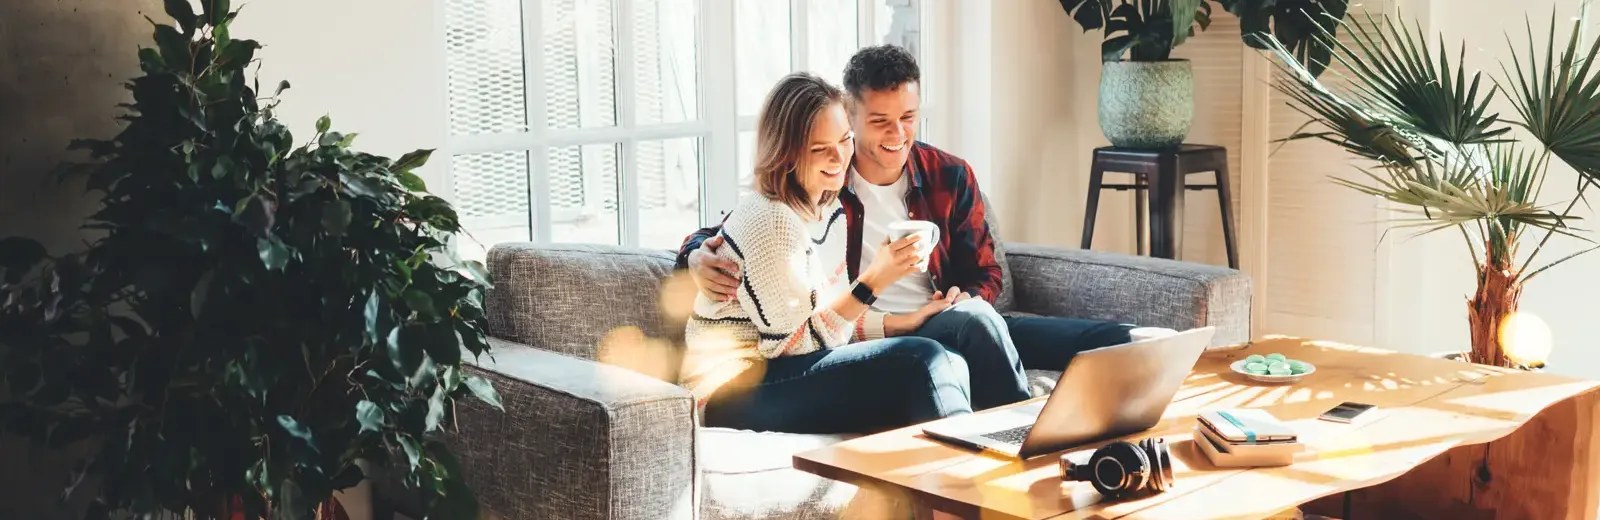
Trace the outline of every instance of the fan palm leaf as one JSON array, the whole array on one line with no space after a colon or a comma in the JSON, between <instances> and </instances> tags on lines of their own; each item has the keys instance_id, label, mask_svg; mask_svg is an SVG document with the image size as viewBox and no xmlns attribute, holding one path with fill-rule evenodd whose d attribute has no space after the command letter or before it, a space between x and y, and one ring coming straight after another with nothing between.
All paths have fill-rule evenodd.
<instances>
[{"instance_id":1,"label":"fan palm leaf","mask_svg":"<svg viewBox=\"0 0 1600 520\"><path fill-rule=\"evenodd\" d=\"M1600 39L1589 47L1587 53L1580 56L1582 31L1581 20L1575 23L1563 50L1557 55L1555 18L1552 14L1542 65L1538 57L1531 24L1527 24L1526 54L1512 53L1512 62L1515 74L1502 68L1505 76L1503 89L1512 92L1511 100L1522 120L1516 124L1525 128L1557 157L1575 169L1590 183L1600 182L1600 72L1594 71L1592 58L1600 51Z\"/></svg>"},{"instance_id":2,"label":"fan palm leaf","mask_svg":"<svg viewBox=\"0 0 1600 520\"><path fill-rule=\"evenodd\" d=\"M1281 92L1285 88L1324 98L1339 98L1342 104L1355 107L1364 120L1379 122L1403 139L1413 152L1402 157L1391 150L1376 155L1370 147L1349 150L1363 157L1404 162L1416 159L1417 155L1436 156L1460 154L1468 146L1504 141L1509 127L1499 124L1499 115L1486 113L1495 96L1496 85L1485 85L1481 73L1467 74L1463 65L1464 45L1454 63L1445 52L1436 52L1418 32L1367 13L1365 23L1339 21L1348 28L1349 44L1339 40L1332 31L1322 31L1316 36L1333 50L1332 59L1343 68L1335 72L1345 86L1337 91L1321 85L1309 89L1317 81L1308 71L1288 59L1292 55L1280 45L1268 45L1280 57L1278 69L1295 81L1278 83ZM1353 126L1332 114L1322 113L1323 118L1341 127ZM1305 104L1303 96L1290 95Z\"/></svg>"}]
</instances>

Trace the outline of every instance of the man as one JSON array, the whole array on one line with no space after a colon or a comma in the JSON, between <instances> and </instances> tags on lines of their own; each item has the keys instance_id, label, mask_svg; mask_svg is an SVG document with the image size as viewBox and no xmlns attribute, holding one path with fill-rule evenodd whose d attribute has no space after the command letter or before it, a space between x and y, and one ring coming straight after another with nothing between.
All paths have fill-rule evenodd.
<instances>
[{"instance_id":1,"label":"man","mask_svg":"<svg viewBox=\"0 0 1600 520\"><path fill-rule=\"evenodd\" d=\"M1062 370L1078 351L1128 342L1131 325L1061 318L1000 316L991 305L1001 292L1002 270L994 255L994 241L985 222L985 206L970 166L965 161L915 139L920 108L920 70L913 56L899 47L885 45L861 49L850 59L843 77L856 144L849 179L839 198L844 205L849 239L844 259L852 279L886 238L889 224L904 220L926 220L938 224L941 232L924 272L909 276L878 293L872 309L857 324L857 340L913 334L934 339L966 358L972 377L972 404L975 411L1029 398L1023 368ZM711 253L723 245L715 227L700 230L686 239L677 259L679 269L688 268L699 289L713 299L733 299L740 281L732 263Z\"/></svg>"}]
</instances>

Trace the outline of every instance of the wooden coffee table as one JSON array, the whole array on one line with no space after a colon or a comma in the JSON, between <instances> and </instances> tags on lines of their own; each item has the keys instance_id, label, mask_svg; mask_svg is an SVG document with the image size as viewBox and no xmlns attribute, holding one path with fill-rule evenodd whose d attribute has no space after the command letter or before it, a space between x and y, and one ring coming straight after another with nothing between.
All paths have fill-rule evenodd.
<instances>
[{"instance_id":1,"label":"wooden coffee table","mask_svg":"<svg viewBox=\"0 0 1600 520\"><path fill-rule=\"evenodd\" d=\"M1116 502L1104 501L1087 482L1062 482L1054 454L1023 462L943 444L922 435L920 425L872 435L796 455L792 462L797 469L886 493L904 494L924 516L937 512L965 519L1257 519L1297 506L1309 512L1348 518L1441 518L1596 519L1600 505L1600 382L1497 368L1369 348L1288 338L1270 338L1240 349L1204 354L1157 427L1124 439L1160 436L1167 440L1175 460L1176 487L1153 497ZM1291 466L1265 468L1217 468L1192 444L1196 413L1221 408L1263 408L1295 426L1310 448ZM1314 363L1318 369L1299 382L1286 385L1257 384L1229 371L1228 364L1249 355L1274 352ZM1314 419L1343 400L1377 404L1377 415L1347 426ZM1070 451L1091 451L1098 443Z\"/></svg>"}]
</instances>

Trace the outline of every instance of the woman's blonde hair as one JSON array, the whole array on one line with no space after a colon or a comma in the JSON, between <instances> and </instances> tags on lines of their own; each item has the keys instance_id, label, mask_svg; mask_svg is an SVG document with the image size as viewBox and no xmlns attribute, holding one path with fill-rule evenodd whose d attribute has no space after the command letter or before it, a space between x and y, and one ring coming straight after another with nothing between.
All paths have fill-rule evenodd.
<instances>
[{"instance_id":1,"label":"woman's blonde hair","mask_svg":"<svg viewBox=\"0 0 1600 520\"><path fill-rule=\"evenodd\" d=\"M753 176L756 190L770 199L783 202L798 210L810 210L812 202L796 173L802 155L807 148L816 116L832 105L844 103L843 90L810 73L796 72L783 77L769 93L763 105L758 119ZM831 203L837 196L837 192L829 190L819 198L823 204Z\"/></svg>"}]
</instances>

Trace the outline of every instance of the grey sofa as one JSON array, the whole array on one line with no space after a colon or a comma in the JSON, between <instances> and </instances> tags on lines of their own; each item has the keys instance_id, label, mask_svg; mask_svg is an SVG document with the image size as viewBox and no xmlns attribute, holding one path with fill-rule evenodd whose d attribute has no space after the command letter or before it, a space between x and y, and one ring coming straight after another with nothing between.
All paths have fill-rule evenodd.
<instances>
[{"instance_id":1,"label":"grey sofa","mask_svg":"<svg viewBox=\"0 0 1600 520\"><path fill-rule=\"evenodd\" d=\"M459 429L448 436L485 511L509 520L558 519L770 519L909 518L912 510L905 497L814 477L791 468L791 455L842 440L846 437L695 428L690 393L674 384L682 331L693 289L686 277L674 273L671 252L606 246L502 244L491 249L487 263L496 284L488 299L494 359L480 359L470 370L491 379L502 397L504 413L471 400L457 408ZM1218 327L1215 344L1232 344L1247 341L1251 289L1249 279L1230 269L1141 257L1009 243L1002 250L1008 289L996 304L1002 312L1108 319L1180 330L1208 324ZM1034 372L1035 392L1046 391L1055 374Z\"/></svg>"}]
</instances>

